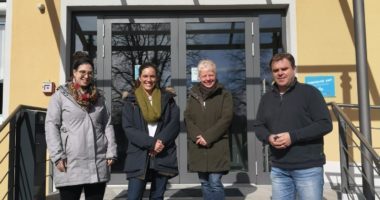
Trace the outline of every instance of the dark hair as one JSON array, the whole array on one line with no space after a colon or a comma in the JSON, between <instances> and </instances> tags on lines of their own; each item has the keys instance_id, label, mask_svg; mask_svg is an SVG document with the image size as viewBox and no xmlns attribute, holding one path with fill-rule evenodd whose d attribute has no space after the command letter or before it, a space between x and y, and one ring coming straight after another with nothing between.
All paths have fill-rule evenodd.
<instances>
[{"instance_id":1,"label":"dark hair","mask_svg":"<svg viewBox=\"0 0 380 200\"><path fill-rule=\"evenodd\" d=\"M139 78L141 75L143 70L150 67L154 69L157 76L158 72L158 70L157 66L153 63L148 62L143 64L139 67Z\"/></svg>"},{"instance_id":2,"label":"dark hair","mask_svg":"<svg viewBox=\"0 0 380 200\"><path fill-rule=\"evenodd\" d=\"M147 68L153 68L155 70L156 76L156 86L157 88L161 87L159 85L160 81L160 77L158 77L158 70L157 66L154 63L149 62L142 64L139 68L138 72L139 78L142 74L142 71ZM140 83L139 79L137 79L135 84L135 88L139 87L141 83Z\"/></svg>"},{"instance_id":3,"label":"dark hair","mask_svg":"<svg viewBox=\"0 0 380 200\"><path fill-rule=\"evenodd\" d=\"M72 68L73 70L77 70L80 65L85 64L89 64L94 70L94 65L92 60L89 56L87 52L83 51L78 51L73 54L73 63Z\"/></svg>"},{"instance_id":4,"label":"dark hair","mask_svg":"<svg viewBox=\"0 0 380 200\"><path fill-rule=\"evenodd\" d=\"M270 69L272 69L272 64L273 62L277 62L281 60L285 59L289 61L293 69L297 68L296 67L295 64L295 60L293 56L289 53L277 53L279 54L275 54L270 61L269 64Z\"/></svg>"}]
</instances>

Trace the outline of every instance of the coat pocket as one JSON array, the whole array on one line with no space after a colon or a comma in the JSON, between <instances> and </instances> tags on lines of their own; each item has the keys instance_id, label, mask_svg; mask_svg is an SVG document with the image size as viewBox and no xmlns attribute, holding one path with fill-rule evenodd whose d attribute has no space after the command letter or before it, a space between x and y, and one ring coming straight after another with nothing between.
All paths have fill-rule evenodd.
<instances>
[{"instance_id":1,"label":"coat pocket","mask_svg":"<svg viewBox=\"0 0 380 200\"><path fill-rule=\"evenodd\" d=\"M124 171L128 173L130 173L138 171L144 169L146 166L147 161L146 163L147 156L144 151L137 151L133 152L128 152L127 155L125 162L125 166Z\"/></svg>"},{"instance_id":2,"label":"coat pocket","mask_svg":"<svg viewBox=\"0 0 380 200\"><path fill-rule=\"evenodd\" d=\"M68 131L65 127L61 127L60 131L61 135L62 147L64 152L67 154L67 148L68 140L69 136Z\"/></svg>"},{"instance_id":3,"label":"coat pocket","mask_svg":"<svg viewBox=\"0 0 380 200\"><path fill-rule=\"evenodd\" d=\"M157 155L155 160L156 160L157 165L161 168L162 167L172 169L177 169L178 167L177 154L176 150L176 146L174 146L170 148L163 152L162 152L161 156L160 154Z\"/></svg>"}]
</instances>

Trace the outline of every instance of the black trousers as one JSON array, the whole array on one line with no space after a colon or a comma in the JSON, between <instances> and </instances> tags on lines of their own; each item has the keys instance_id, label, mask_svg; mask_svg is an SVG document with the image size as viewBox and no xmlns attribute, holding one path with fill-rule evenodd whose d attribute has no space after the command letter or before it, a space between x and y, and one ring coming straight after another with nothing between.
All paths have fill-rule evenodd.
<instances>
[{"instance_id":1,"label":"black trousers","mask_svg":"<svg viewBox=\"0 0 380 200\"><path fill-rule=\"evenodd\" d=\"M104 195L106 186L106 182L102 183L88 184L69 186L59 187L60 196L62 200L79 200L83 189L84 191L86 200L103 200Z\"/></svg>"}]
</instances>

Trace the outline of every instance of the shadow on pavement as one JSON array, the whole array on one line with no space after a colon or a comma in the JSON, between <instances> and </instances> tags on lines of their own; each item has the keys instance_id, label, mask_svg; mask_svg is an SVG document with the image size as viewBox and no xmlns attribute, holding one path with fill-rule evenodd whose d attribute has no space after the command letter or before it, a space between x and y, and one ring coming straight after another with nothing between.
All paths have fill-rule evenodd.
<instances>
[{"instance_id":1,"label":"shadow on pavement","mask_svg":"<svg viewBox=\"0 0 380 200\"><path fill-rule=\"evenodd\" d=\"M231 185L225 187L226 200L230 198L237 199L244 199L247 194L255 192L257 189L256 187L249 184L249 176L245 173L242 172L237 174L236 182ZM197 186L185 188L180 188L178 189L174 188L169 184L167 189L165 193L165 198L170 200L183 199L202 198L202 194L201 187ZM120 199L127 199L127 190L123 190L114 198L115 200ZM146 189L144 193L144 200L149 198L150 189Z\"/></svg>"}]
</instances>

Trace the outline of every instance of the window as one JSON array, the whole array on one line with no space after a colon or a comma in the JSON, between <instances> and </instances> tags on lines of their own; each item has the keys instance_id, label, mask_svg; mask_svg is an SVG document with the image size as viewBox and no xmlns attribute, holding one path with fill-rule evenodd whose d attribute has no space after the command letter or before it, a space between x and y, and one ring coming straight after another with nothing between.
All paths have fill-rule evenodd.
<instances>
[{"instance_id":1,"label":"window","mask_svg":"<svg viewBox=\"0 0 380 200\"><path fill-rule=\"evenodd\" d=\"M3 105L3 81L4 77L5 55L5 51L4 53L5 47L5 28L4 19L2 18L0 18L0 115L2 115L3 111L2 107Z\"/></svg>"},{"instance_id":2,"label":"window","mask_svg":"<svg viewBox=\"0 0 380 200\"><path fill-rule=\"evenodd\" d=\"M269 62L273 55L284 51L283 43L282 38L282 14L259 14L260 40L260 76L263 81L264 79L267 84L271 84L272 78L271 71L269 67Z\"/></svg>"},{"instance_id":3,"label":"window","mask_svg":"<svg viewBox=\"0 0 380 200\"><path fill-rule=\"evenodd\" d=\"M3 94L2 96L3 92L3 84L1 79L0 86L0 95L1 93L0 102L0 115L2 115L3 109L2 110L3 100ZM0 118L0 123L2 121Z\"/></svg>"},{"instance_id":4,"label":"window","mask_svg":"<svg viewBox=\"0 0 380 200\"><path fill-rule=\"evenodd\" d=\"M72 25L74 32L72 40L73 41L71 55L75 52L78 51L84 51L88 52L89 56L93 59L95 67L95 75L96 73L96 68L97 68L95 60L96 59L97 45L97 16L91 15L73 15ZM71 63L73 62L71 58ZM72 69L70 69L71 73Z\"/></svg>"}]
</instances>

